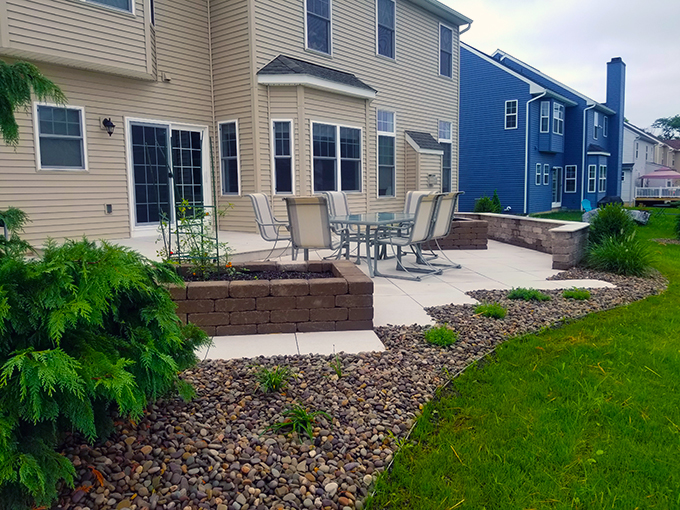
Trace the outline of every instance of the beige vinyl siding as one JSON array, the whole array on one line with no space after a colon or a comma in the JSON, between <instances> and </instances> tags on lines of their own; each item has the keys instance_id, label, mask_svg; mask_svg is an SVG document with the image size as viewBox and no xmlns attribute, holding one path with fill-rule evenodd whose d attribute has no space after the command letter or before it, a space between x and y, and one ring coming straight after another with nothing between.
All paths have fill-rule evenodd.
<instances>
[{"instance_id":1,"label":"beige vinyl siding","mask_svg":"<svg viewBox=\"0 0 680 510\"><path fill-rule=\"evenodd\" d=\"M219 131L215 139L216 164L218 201L222 207L230 206L226 216L220 220L220 229L254 232L256 228L254 220L251 202L245 195L256 191L253 133L253 113L251 105L251 95L252 69L250 58L248 0L211 0L211 24L215 114L217 123L238 120L239 158L241 180L240 185L240 196L221 196L221 166L219 140Z\"/></svg>"},{"instance_id":2,"label":"beige vinyl siding","mask_svg":"<svg viewBox=\"0 0 680 510\"><path fill-rule=\"evenodd\" d=\"M417 183L418 181L417 177L419 160L418 162L418 154L416 151L408 142L404 141L403 145L405 152L404 162L405 174L404 180L405 178L404 187L408 190L414 190L418 189Z\"/></svg>"},{"instance_id":3,"label":"beige vinyl siding","mask_svg":"<svg viewBox=\"0 0 680 510\"><path fill-rule=\"evenodd\" d=\"M88 172L52 171L36 171L36 157L32 113L16 112L20 127L20 143L15 151L4 144L0 145L0 209L10 206L16 206L26 211L32 221L27 227L25 237L28 241L40 245L48 236L60 240L66 237L77 238L84 234L91 238L122 238L130 236L129 196L125 117L189 124L207 127L212 126L212 110L208 56L207 8L205 0L193 0L181 3L156 0L157 22L158 70L167 72L172 78L170 82L151 82L53 65L38 64L44 74L58 84L66 94L70 105L84 107L87 141ZM112 137L99 127L100 117L110 117L116 126ZM113 214L105 214L105 204L113 204Z\"/></svg>"},{"instance_id":4,"label":"beige vinyl siding","mask_svg":"<svg viewBox=\"0 0 680 510\"><path fill-rule=\"evenodd\" d=\"M9 46L0 48L0 53L45 62L76 66L86 69L116 72L124 75L139 76L148 76L147 59L152 57L147 53L144 0L135 0L135 14L116 11L104 6L77 0L0 0L5 4L9 42Z\"/></svg>"},{"instance_id":5,"label":"beige vinyl siding","mask_svg":"<svg viewBox=\"0 0 680 510\"><path fill-rule=\"evenodd\" d=\"M304 50L304 2L291 2L284 0L273 0L268 2L255 2L257 37L257 66L258 70L280 54L298 58L351 73L378 91L377 98L370 103L367 129L364 136L368 144L368 154L364 166L368 178L367 197L370 209L402 210L405 191L405 148L404 129L427 132L437 139L438 119L448 119L454 127L452 168L456 176L458 169L457 138L458 114L458 28L453 25L453 80L439 76L439 18L406 0L397 0L396 61L375 55L375 0L333 0L332 58ZM394 199L376 198L376 129L375 122L377 109L393 110L397 115L396 160L397 195Z\"/></svg>"},{"instance_id":6,"label":"beige vinyl siding","mask_svg":"<svg viewBox=\"0 0 680 510\"><path fill-rule=\"evenodd\" d=\"M434 154L424 153L418 153L420 174L417 177L418 181L417 185L417 189L421 190L436 191L441 191L442 163L442 156ZM433 187L428 185L428 174L434 174L436 177L436 183ZM452 189L457 189L452 183Z\"/></svg>"}]
</instances>

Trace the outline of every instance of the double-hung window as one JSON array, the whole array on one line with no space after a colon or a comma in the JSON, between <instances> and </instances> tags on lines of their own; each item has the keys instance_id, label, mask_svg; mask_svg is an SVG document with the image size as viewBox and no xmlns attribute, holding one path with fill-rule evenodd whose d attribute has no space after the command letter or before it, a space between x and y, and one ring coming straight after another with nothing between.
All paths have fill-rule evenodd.
<instances>
[{"instance_id":1,"label":"double-hung window","mask_svg":"<svg viewBox=\"0 0 680 510\"><path fill-rule=\"evenodd\" d=\"M333 191L361 191L361 170L362 162L361 129L318 123L312 123L313 151L313 166L314 192Z\"/></svg>"},{"instance_id":2,"label":"double-hung window","mask_svg":"<svg viewBox=\"0 0 680 510\"><path fill-rule=\"evenodd\" d=\"M450 193L452 189L452 123L447 121L439 121L438 126L438 140L444 151L442 163L442 172L441 191L444 193Z\"/></svg>"},{"instance_id":3,"label":"double-hung window","mask_svg":"<svg viewBox=\"0 0 680 510\"><path fill-rule=\"evenodd\" d=\"M609 117L605 116L604 115L603 122L603 135L604 137L608 137L609 123Z\"/></svg>"},{"instance_id":4,"label":"double-hung window","mask_svg":"<svg viewBox=\"0 0 680 510\"><path fill-rule=\"evenodd\" d=\"M238 195L240 191L240 176L238 156L238 126L236 121L228 121L220 124L220 150L222 186L222 195Z\"/></svg>"},{"instance_id":5,"label":"double-hung window","mask_svg":"<svg viewBox=\"0 0 680 510\"><path fill-rule=\"evenodd\" d=\"M553 133L561 135L565 134L564 133L564 105L557 103L553 103Z\"/></svg>"},{"instance_id":6,"label":"double-hung window","mask_svg":"<svg viewBox=\"0 0 680 510\"><path fill-rule=\"evenodd\" d=\"M638 159L639 155L639 142L636 142L635 145L635 159Z\"/></svg>"},{"instance_id":7,"label":"double-hung window","mask_svg":"<svg viewBox=\"0 0 680 510\"><path fill-rule=\"evenodd\" d=\"M518 100L509 100L505 102L505 129L516 129L518 126Z\"/></svg>"},{"instance_id":8,"label":"double-hung window","mask_svg":"<svg viewBox=\"0 0 680 510\"><path fill-rule=\"evenodd\" d=\"M542 179L542 167L541 163L537 163L536 166L535 181L535 185L541 185Z\"/></svg>"},{"instance_id":9,"label":"double-hung window","mask_svg":"<svg viewBox=\"0 0 680 510\"><path fill-rule=\"evenodd\" d=\"M133 0L85 0L86 2L98 4L118 10L124 11L132 13L133 11Z\"/></svg>"},{"instance_id":10,"label":"double-hung window","mask_svg":"<svg viewBox=\"0 0 680 510\"><path fill-rule=\"evenodd\" d=\"M543 169L543 185L548 185L550 182L550 165L548 164L544 164Z\"/></svg>"},{"instance_id":11,"label":"double-hung window","mask_svg":"<svg viewBox=\"0 0 680 510\"><path fill-rule=\"evenodd\" d=\"M598 191L601 192L606 192L606 188L607 166L605 165L600 165L599 168L599 184Z\"/></svg>"},{"instance_id":12,"label":"double-hung window","mask_svg":"<svg viewBox=\"0 0 680 510\"><path fill-rule=\"evenodd\" d=\"M600 124L600 116L599 112L594 112L594 126L593 137L594 139L598 139L600 130L601 129Z\"/></svg>"},{"instance_id":13,"label":"double-hung window","mask_svg":"<svg viewBox=\"0 0 680 510\"><path fill-rule=\"evenodd\" d=\"M393 59L395 58L395 44L396 22L396 5L395 0L376 0L377 20L377 30L376 37L378 54Z\"/></svg>"},{"instance_id":14,"label":"double-hung window","mask_svg":"<svg viewBox=\"0 0 680 510\"><path fill-rule=\"evenodd\" d=\"M274 149L273 153L274 165L274 187L276 194L293 193L293 167L292 144L292 121L273 121L272 128L273 145Z\"/></svg>"},{"instance_id":15,"label":"double-hung window","mask_svg":"<svg viewBox=\"0 0 680 510\"><path fill-rule=\"evenodd\" d=\"M36 125L39 159L39 168L45 170L87 170L84 120L84 109L80 107L66 107L43 105L36 104L35 111Z\"/></svg>"},{"instance_id":16,"label":"double-hung window","mask_svg":"<svg viewBox=\"0 0 680 510\"><path fill-rule=\"evenodd\" d=\"M567 165L565 168L565 193L575 193L577 188L577 182L576 184L577 176L577 165Z\"/></svg>"},{"instance_id":17,"label":"double-hung window","mask_svg":"<svg viewBox=\"0 0 680 510\"><path fill-rule=\"evenodd\" d=\"M550 115L550 101L542 101L540 104L540 133L549 133Z\"/></svg>"},{"instance_id":18,"label":"double-hung window","mask_svg":"<svg viewBox=\"0 0 680 510\"><path fill-rule=\"evenodd\" d=\"M394 197L396 194L396 135L395 116L394 112L382 110L377 110L377 117L378 149L378 197Z\"/></svg>"},{"instance_id":19,"label":"double-hung window","mask_svg":"<svg viewBox=\"0 0 680 510\"><path fill-rule=\"evenodd\" d=\"M449 27L440 24L440 70L439 74L452 79L453 65L453 31Z\"/></svg>"},{"instance_id":20,"label":"double-hung window","mask_svg":"<svg viewBox=\"0 0 680 510\"><path fill-rule=\"evenodd\" d=\"M331 55L331 15L332 9L331 4L331 0L306 0L306 38L307 48L327 54Z\"/></svg>"},{"instance_id":21,"label":"double-hung window","mask_svg":"<svg viewBox=\"0 0 680 510\"><path fill-rule=\"evenodd\" d=\"M597 167L598 165L589 165L588 170L588 193L594 193L596 190Z\"/></svg>"}]
</instances>

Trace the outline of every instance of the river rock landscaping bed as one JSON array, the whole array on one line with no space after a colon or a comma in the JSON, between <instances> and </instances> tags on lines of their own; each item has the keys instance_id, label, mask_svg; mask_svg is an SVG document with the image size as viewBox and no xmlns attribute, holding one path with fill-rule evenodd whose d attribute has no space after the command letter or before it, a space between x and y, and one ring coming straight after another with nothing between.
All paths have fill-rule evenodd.
<instances>
[{"instance_id":1,"label":"river rock landscaping bed","mask_svg":"<svg viewBox=\"0 0 680 510\"><path fill-rule=\"evenodd\" d=\"M596 311L626 304L663 290L667 282L659 275L646 279L621 277L574 268L553 279L598 278L617 284L616 289L593 289L587 302L563 299L560 291L545 291L554 299L544 302L508 301L506 291L473 291L468 294L480 301L498 301L509 308L507 318L499 320L476 316L472 305L448 305L428 309L429 314L459 332L459 341L448 349L431 346L424 341L422 326L394 326L375 328L387 351L335 356L294 356L248 359L203 361L182 376L196 387L198 397L190 403L175 399L152 405L143 420L135 424L120 420L110 440L90 446L75 436L69 438L62 452L77 466L76 489L65 488L56 508L80 510L136 509L229 510L308 508L360 509L376 477L391 462L398 442L407 435L416 415L450 375L461 370L511 336L534 331ZM329 413L332 419L319 418L312 439L268 432L267 427L283 420L282 412L294 403ZM261 366L270 367L286 365L295 375L284 392L264 394L260 389L256 373ZM331 363L338 360L341 366L340 378Z\"/></svg>"}]
</instances>

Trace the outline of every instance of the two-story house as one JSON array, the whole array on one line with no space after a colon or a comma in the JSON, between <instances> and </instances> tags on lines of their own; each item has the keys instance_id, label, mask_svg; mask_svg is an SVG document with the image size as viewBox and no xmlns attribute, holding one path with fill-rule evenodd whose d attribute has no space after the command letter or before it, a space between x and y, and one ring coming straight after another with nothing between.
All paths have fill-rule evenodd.
<instances>
[{"instance_id":1,"label":"two-story house","mask_svg":"<svg viewBox=\"0 0 680 510\"><path fill-rule=\"evenodd\" d=\"M490 56L466 44L461 44L460 127L459 187L467 193L461 199L461 210L472 211L476 199L484 195L490 196L496 189L503 206L513 213L520 214L548 211L558 208L580 209L582 200L589 199L594 205L605 196L619 196L621 188L625 78L625 63L617 57L607 64L607 101L602 105L502 51L497 51Z\"/></svg>"},{"instance_id":2,"label":"two-story house","mask_svg":"<svg viewBox=\"0 0 680 510\"><path fill-rule=\"evenodd\" d=\"M634 125L628 122L624 122L624 139L622 172L621 195L622 200L627 204L635 204L635 188L642 185L640 177L651 172L661 166L656 164L657 150L657 146L661 143L657 138Z\"/></svg>"},{"instance_id":3,"label":"two-story house","mask_svg":"<svg viewBox=\"0 0 680 510\"><path fill-rule=\"evenodd\" d=\"M69 105L35 104L30 112L18 112L21 142L18 148L0 147L0 208L13 206L25 209L32 221L25 236L30 241L86 235L95 238L120 238L154 234L162 214L173 215L173 204L183 198L196 203L234 206L220 222L220 230L256 231L247 193L267 192L278 214L284 216L283 195L308 195L327 190L346 190L352 211L400 210L407 189L458 190L458 136L459 32L472 21L436 0L189 0L180 3L167 0L0 0L0 57L32 61L65 91Z\"/></svg>"}]
</instances>

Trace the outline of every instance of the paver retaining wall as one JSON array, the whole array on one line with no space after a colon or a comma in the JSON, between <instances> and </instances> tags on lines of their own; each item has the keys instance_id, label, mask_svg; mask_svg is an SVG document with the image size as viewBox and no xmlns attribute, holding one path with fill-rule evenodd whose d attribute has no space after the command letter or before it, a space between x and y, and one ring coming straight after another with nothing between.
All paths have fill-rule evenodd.
<instances>
[{"instance_id":1,"label":"paver retaining wall","mask_svg":"<svg viewBox=\"0 0 680 510\"><path fill-rule=\"evenodd\" d=\"M451 226L449 233L446 237L438 240L439 244L442 249L487 249L488 229L487 222L483 220L458 217L454 217ZM425 248L430 248L430 243L425 243ZM431 243L431 248L436 249L435 243Z\"/></svg>"},{"instance_id":2,"label":"paver retaining wall","mask_svg":"<svg viewBox=\"0 0 680 510\"><path fill-rule=\"evenodd\" d=\"M488 213L459 213L459 215L468 218L485 220L488 224L488 237L495 240L552 254L553 258L552 269L567 269L578 264L584 258L588 237L589 223L555 220Z\"/></svg>"},{"instance_id":3,"label":"paver retaining wall","mask_svg":"<svg viewBox=\"0 0 680 510\"><path fill-rule=\"evenodd\" d=\"M257 262L234 264L235 269L244 268L253 271L276 271L333 272L334 278L298 279L188 282L185 287L172 286L169 291L177 305L177 314L183 322L192 322L212 336L277 333L354 330L373 330L373 281L349 260L337 261L318 261L283 263L275 262Z\"/></svg>"}]
</instances>

